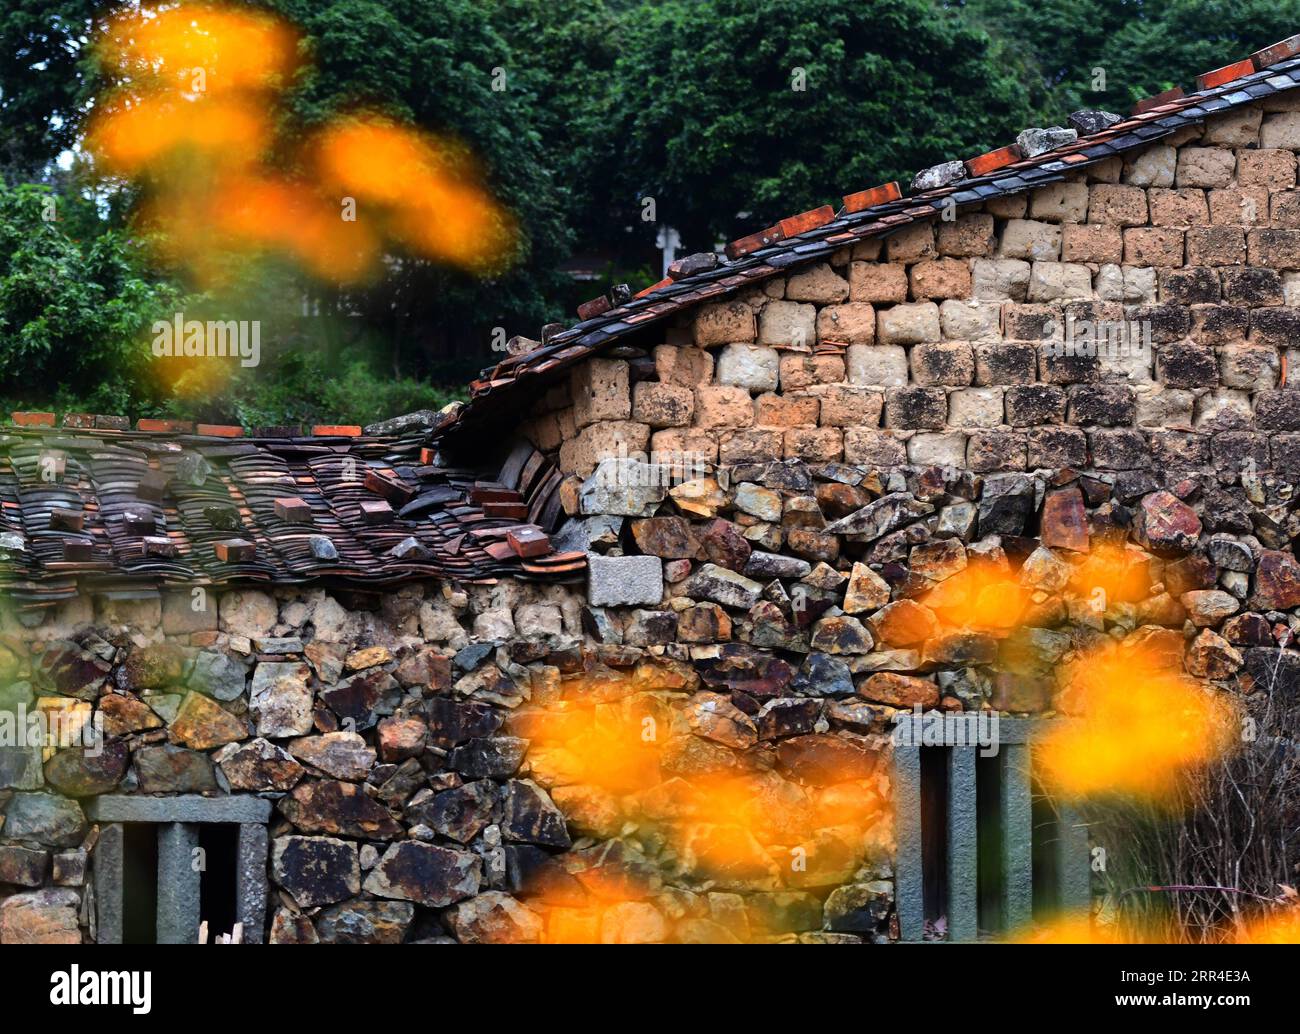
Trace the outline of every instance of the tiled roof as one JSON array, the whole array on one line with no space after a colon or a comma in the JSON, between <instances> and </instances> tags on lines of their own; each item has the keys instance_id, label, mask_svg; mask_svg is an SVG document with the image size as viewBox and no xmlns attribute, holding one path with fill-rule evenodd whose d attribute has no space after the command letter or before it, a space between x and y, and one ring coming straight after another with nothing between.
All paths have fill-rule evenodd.
<instances>
[{"instance_id":1,"label":"tiled roof","mask_svg":"<svg viewBox=\"0 0 1300 1034\"><path fill-rule=\"evenodd\" d=\"M428 576L480 582L502 576L567 580L586 570L582 554L555 554L546 533L558 521L560 473L529 444L513 448L503 466L490 474L438 466L425 430L395 437L365 436L358 426L258 429L246 438L242 428L142 420L132 432L120 418L69 417L56 429L53 414L14 414L15 427L0 430L0 590L20 608L51 605L85 591L126 599L148 597L169 584L300 583L321 580L373 587Z\"/></svg>"},{"instance_id":2,"label":"tiled roof","mask_svg":"<svg viewBox=\"0 0 1300 1034\"><path fill-rule=\"evenodd\" d=\"M437 439L456 440L467 430L510 417L529 396L569 366L610 347L628 335L698 303L710 301L820 259L857 242L888 234L914 222L935 217L943 208L968 206L1062 181L1068 174L1152 143L1186 126L1300 85L1299 34L1260 51L1249 58L1197 77L1197 91L1186 95L1180 87L1139 103L1127 118L1034 157L1026 157L1015 143L956 164L965 175L951 183L905 197L895 182L844 196L838 211L828 205L781 221L775 226L727 245L727 261L699 263L707 268L656 284L631 298L601 297L579 307L580 323L546 337L542 347L504 359L471 383L471 401L446 418L434 432Z\"/></svg>"}]
</instances>

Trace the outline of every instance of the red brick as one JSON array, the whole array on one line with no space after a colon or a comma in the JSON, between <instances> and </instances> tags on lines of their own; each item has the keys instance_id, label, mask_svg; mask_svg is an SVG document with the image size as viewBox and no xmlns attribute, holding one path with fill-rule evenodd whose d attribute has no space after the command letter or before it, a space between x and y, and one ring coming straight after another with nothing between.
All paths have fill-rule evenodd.
<instances>
[{"instance_id":1,"label":"red brick","mask_svg":"<svg viewBox=\"0 0 1300 1034\"><path fill-rule=\"evenodd\" d=\"M1185 94L1181 87L1174 87L1173 89L1140 101L1133 107L1132 114L1140 114L1152 109L1182 98Z\"/></svg>"},{"instance_id":2,"label":"red brick","mask_svg":"<svg viewBox=\"0 0 1300 1034\"><path fill-rule=\"evenodd\" d=\"M358 425L314 425L312 429L312 435L319 437L356 437L362 435L362 427Z\"/></svg>"},{"instance_id":3,"label":"red brick","mask_svg":"<svg viewBox=\"0 0 1300 1034\"><path fill-rule=\"evenodd\" d=\"M790 217L780 220L778 225L783 237L794 237L822 226L834 219L835 215L833 208L829 205L823 205L818 208Z\"/></svg>"},{"instance_id":4,"label":"red brick","mask_svg":"<svg viewBox=\"0 0 1300 1034\"><path fill-rule=\"evenodd\" d=\"M1257 70L1252 59L1248 58L1197 76L1196 81L1198 91L1210 89L1253 73Z\"/></svg>"},{"instance_id":5,"label":"red brick","mask_svg":"<svg viewBox=\"0 0 1300 1034\"><path fill-rule=\"evenodd\" d=\"M613 308L608 296L603 295L579 305L577 309L577 314L580 321L585 321L597 317Z\"/></svg>"},{"instance_id":6,"label":"red brick","mask_svg":"<svg viewBox=\"0 0 1300 1034\"><path fill-rule=\"evenodd\" d=\"M14 424L27 427L55 427L55 414L43 412L15 412L11 414Z\"/></svg>"},{"instance_id":7,"label":"red brick","mask_svg":"<svg viewBox=\"0 0 1300 1034\"><path fill-rule=\"evenodd\" d=\"M95 418L93 414L78 413L71 413L63 415L62 426L69 428L84 429L93 429L95 422Z\"/></svg>"},{"instance_id":8,"label":"red brick","mask_svg":"<svg viewBox=\"0 0 1300 1034\"><path fill-rule=\"evenodd\" d=\"M545 533L535 528L521 527L507 532L507 540L514 553L523 558L528 558L543 555L551 551L549 539Z\"/></svg>"},{"instance_id":9,"label":"red brick","mask_svg":"<svg viewBox=\"0 0 1300 1034\"><path fill-rule=\"evenodd\" d=\"M282 497L274 500L274 510L276 517L285 522L298 524L309 523L311 519L311 510L309 505L299 497Z\"/></svg>"},{"instance_id":10,"label":"red brick","mask_svg":"<svg viewBox=\"0 0 1300 1034\"><path fill-rule=\"evenodd\" d=\"M1261 70L1300 54L1300 35L1294 35L1284 40L1280 41L1252 54L1251 59L1255 68Z\"/></svg>"},{"instance_id":11,"label":"red brick","mask_svg":"<svg viewBox=\"0 0 1300 1034\"><path fill-rule=\"evenodd\" d=\"M994 150L968 160L964 163L970 176L982 176L1020 160L1023 156L1019 146L1014 143Z\"/></svg>"},{"instance_id":12,"label":"red brick","mask_svg":"<svg viewBox=\"0 0 1300 1034\"><path fill-rule=\"evenodd\" d=\"M856 213L877 205L900 199L901 193L899 183L895 181L847 195L842 198L843 207L846 214Z\"/></svg>"},{"instance_id":13,"label":"red brick","mask_svg":"<svg viewBox=\"0 0 1300 1034\"><path fill-rule=\"evenodd\" d=\"M641 291L636 293L634 297L638 298L643 297L671 284L675 281L669 277L649 286Z\"/></svg>"},{"instance_id":14,"label":"red brick","mask_svg":"<svg viewBox=\"0 0 1300 1034\"><path fill-rule=\"evenodd\" d=\"M367 469L364 478L364 488L382 497L392 505L403 506L415 496L415 489L401 481L395 479L391 480L372 469Z\"/></svg>"},{"instance_id":15,"label":"red brick","mask_svg":"<svg viewBox=\"0 0 1300 1034\"><path fill-rule=\"evenodd\" d=\"M725 253L727 257L734 260L773 244L782 239L784 235L781 230L780 226L774 226L731 242L725 247Z\"/></svg>"},{"instance_id":16,"label":"red brick","mask_svg":"<svg viewBox=\"0 0 1300 1034\"><path fill-rule=\"evenodd\" d=\"M51 510L50 521L51 530L78 532L83 531L84 515L81 511L75 511L64 508L55 508Z\"/></svg>"},{"instance_id":17,"label":"red brick","mask_svg":"<svg viewBox=\"0 0 1300 1034\"><path fill-rule=\"evenodd\" d=\"M242 539L229 539L215 542L213 548L217 559L223 562L230 563L248 562L254 559L256 552L255 544Z\"/></svg>"},{"instance_id":18,"label":"red brick","mask_svg":"<svg viewBox=\"0 0 1300 1034\"><path fill-rule=\"evenodd\" d=\"M90 562L93 558L93 542L88 539L73 539L63 541L63 557L64 561L81 562Z\"/></svg>"},{"instance_id":19,"label":"red brick","mask_svg":"<svg viewBox=\"0 0 1300 1034\"><path fill-rule=\"evenodd\" d=\"M245 434L242 426L232 425L221 425L198 423L196 427L196 434L212 437L225 437L230 438L241 437Z\"/></svg>"},{"instance_id":20,"label":"red brick","mask_svg":"<svg viewBox=\"0 0 1300 1034\"><path fill-rule=\"evenodd\" d=\"M179 433L192 433L195 425L189 421L165 419L141 418L137 420L136 430L144 432Z\"/></svg>"}]
</instances>

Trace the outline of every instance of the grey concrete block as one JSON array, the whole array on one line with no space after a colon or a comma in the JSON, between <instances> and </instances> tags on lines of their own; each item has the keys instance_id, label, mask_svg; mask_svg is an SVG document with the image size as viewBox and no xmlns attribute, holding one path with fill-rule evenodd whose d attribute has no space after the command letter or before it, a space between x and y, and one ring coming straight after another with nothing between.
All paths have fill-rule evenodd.
<instances>
[{"instance_id":1,"label":"grey concrete block","mask_svg":"<svg viewBox=\"0 0 1300 1034\"><path fill-rule=\"evenodd\" d=\"M1056 865L1059 881L1057 900L1063 913L1087 912L1091 905L1091 872L1087 825L1076 807L1057 801L1056 805L1058 826L1058 833L1055 843L1057 854Z\"/></svg>"},{"instance_id":2,"label":"grey concrete block","mask_svg":"<svg viewBox=\"0 0 1300 1034\"><path fill-rule=\"evenodd\" d=\"M205 797L194 795L159 797L124 795L103 795L85 802L85 812L91 821L106 822L202 823L207 822L230 823L266 823L274 806L272 801L246 795L236 795L220 797Z\"/></svg>"},{"instance_id":3,"label":"grey concrete block","mask_svg":"<svg viewBox=\"0 0 1300 1034\"><path fill-rule=\"evenodd\" d=\"M661 559L651 556L604 557L597 554L588 554L589 574L589 605L594 606L629 606L659 604L663 595L663 569Z\"/></svg>"},{"instance_id":4,"label":"grey concrete block","mask_svg":"<svg viewBox=\"0 0 1300 1034\"><path fill-rule=\"evenodd\" d=\"M1032 919L1032 801L1029 748L1023 744L1006 744L999 755L1001 836L999 859L1003 877L1001 890L1000 915L1003 932L1014 932L1026 926Z\"/></svg>"},{"instance_id":5,"label":"grey concrete block","mask_svg":"<svg viewBox=\"0 0 1300 1034\"><path fill-rule=\"evenodd\" d=\"M242 824L239 831L237 874L238 915L244 931L244 943L261 943L263 938L268 885L267 881L268 831L266 825L254 824Z\"/></svg>"},{"instance_id":6,"label":"grey concrete block","mask_svg":"<svg viewBox=\"0 0 1300 1034\"><path fill-rule=\"evenodd\" d=\"M192 944L197 942L200 917L200 888L201 874L195 864L195 851L199 843L198 827L194 824L173 822L160 825L158 832L157 908L156 941L160 944Z\"/></svg>"},{"instance_id":7,"label":"grey concrete block","mask_svg":"<svg viewBox=\"0 0 1300 1034\"><path fill-rule=\"evenodd\" d=\"M96 907L96 942L103 944L121 944L123 935L123 867L124 831L120 824L112 823L102 827L94 850L93 861L94 891Z\"/></svg>"},{"instance_id":8,"label":"grey concrete block","mask_svg":"<svg viewBox=\"0 0 1300 1034\"><path fill-rule=\"evenodd\" d=\"M895 746L893 752L893 775L895 802L895 839L897 850L895 880L895 898L901 938L905 941L920 941L924 931L924 911L920 747Z\"/></svg>"},{"instance_id":9,"label":"grey concrete block","mask_svg":"<svg viewBox=\"0 0 1300 1034\"><path fill-rule=\"evenodd\" d=\"M978 869L975 747L955 747L948 749L947 868L946 875L948 941L975 941L978 931Z\"/></svg>"}]
</instances>

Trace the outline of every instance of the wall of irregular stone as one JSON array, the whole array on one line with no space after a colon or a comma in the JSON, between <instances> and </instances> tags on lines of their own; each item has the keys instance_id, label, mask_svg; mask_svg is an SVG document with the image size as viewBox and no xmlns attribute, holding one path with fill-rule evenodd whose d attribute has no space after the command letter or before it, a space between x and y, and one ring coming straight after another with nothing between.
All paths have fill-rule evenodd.
<instances>
[{"instance_id":1,"label":"wall of irregular stone","mask_svg":"<svg viewBox=\"0 0 1300 1034\"><path fill-rule=\"evenodd\" d=\"M1300 686L1300 655L1291 648L1300 596L1292 486L1272 476L1231 472L1160 482L1150 472L989 474L931 468L861 469L795 460L715 468L707 483L648 492L641 515L579 517L562 530L591 551L590 584L572 587L411 585L374 597L316 588L230 591L196 612L189 591L141 605L84 600L32 631L7 618L0 653L5 711L35 708L102 720L106 741L101 752L0 750L0 943L91 938L94 833L81 806L93 795L256 794L272 799L267 938L273 941L885 941L895 936L889 751L893 714L916 706L1038 715L1071 710L1065 674L1072 659L1105 642L1156 649L1248 710L1270 697L1292 703ZM971 606L990 585L994 607Z\"/></svg>"},{"instance_id":2,"label":"wall of irregular stone","mask_svg":"<svg viewBox=\"0 0 1300 1034\"><path fill-rule=\"evenodd\" d=\"M1300 403L1285 374L1300 336L1299 100L1280 97L1221 118L1072 181L871 243L694 312L649 349L624 348L589 362L540 400L523 429L570 474L555 546L589 553L589 580L572 587L409 585L375 596L325 588L246 589L196 602L188 589L148 602L79 599L33 630L6 613L0 626L0 717L33 711L102 724L107 741L97 753L0 745L0 943L93 938L95 831L81 804L96 795L254 794L271 798L267 938L273 941L874 941L895 938L889 735L897 712L915 707L1037 715L1071 712L1068 666L1103 643L1155 651L1244 710L1294 702L1300 685L1294 472L1300 451ZM1064 354L1069 319L1149 325L1152 354ZM677 471L692 456L708 466L669 480L634 456L650 449Z\"/></svg>"},{"instance_id":3,"label":"wall of irregular stone","mask_svg":"<svg viewBox=\"0 0 1300 1034\"><path fill-rule=\"evenodd\" d=\"M602 457L619 452L697 453L728 464L785 456L879 466L904 462L963 466L978 472L1072 465L1119 471L1144 466L1198 468L1250 461L1294 469L1300 405L1285 372L1300 337L1300 193L1296 189L1296 153L1300 148L1300 100L1288 93L1185 129L1130 157L1100 164L1064 183L997 200L840 251L831 262L795 270L688 313L655 344L590 361L538 401L526 431L541 448L556 450L563 469L585 477ZM1150 332L1150 347L1139 354L1068 354L1067 343L1098 322Z\"/></svg>"}]
</instances>

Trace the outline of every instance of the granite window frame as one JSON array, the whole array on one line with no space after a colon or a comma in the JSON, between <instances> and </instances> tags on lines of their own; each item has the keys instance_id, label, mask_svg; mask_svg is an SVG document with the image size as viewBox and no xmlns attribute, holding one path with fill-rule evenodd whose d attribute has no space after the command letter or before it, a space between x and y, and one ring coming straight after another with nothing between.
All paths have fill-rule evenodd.
<instances>
[{"instance_id":1,"label":"granite window frame","mask_svg":"<svg viewBox=\"0 0 1300 1034\"><path fill-rule=\"evenodd\" d=\"M235 872L236 917L243 926L245 943L261 943L264 929L268 883L269 821L273 802L248 795L209 798L193 795L158 797L104 795L85 802L86 817L102 826L94 854L95 940L102 944L122 944L124 921L124 828L125 824L155 825L158 845L156 944L197 943L199 929L201 875L192 865L193 850L199 845L200 825L211 823L238 826Z\"/></svg>"},{"instance_id":2,"label":"granite window frame","mask_svg":"<svg viewBox=\"0 0 1300 1034\"><path fill-rule=\"evenodd\" d=\"M1002 935L1023 929L1035 919L1035 897L1048 898L1055 910L1070 912L1087 910L1091 904L1089 844L1086 825L1073 805L1036 793L1032 765L1032 738L1049 728L1050 721L1000 717L998 724L998 754L989 760L996 765L997 780L979 779L977 762L981 746L922 746L922 717L908 716L901 720L914 723L913 735L898 737L893 746L893 777L895 797L895 900L902 941L924 941L934 928L927 930L926 879L943 886L947 941L970 942L989 934ZM990 855L996 867L998 930L980 930L980 885L979 826L997 831L997 842ZM922 790L932 790L934 780L922 780L923 752L943 752L942 801L925 801ZM923 837L923 816L927 806L943 815L941 850L933 850L934 831ZM1034 865L1035 845L1050 864Z\"/></svg>"}]
</instances>

